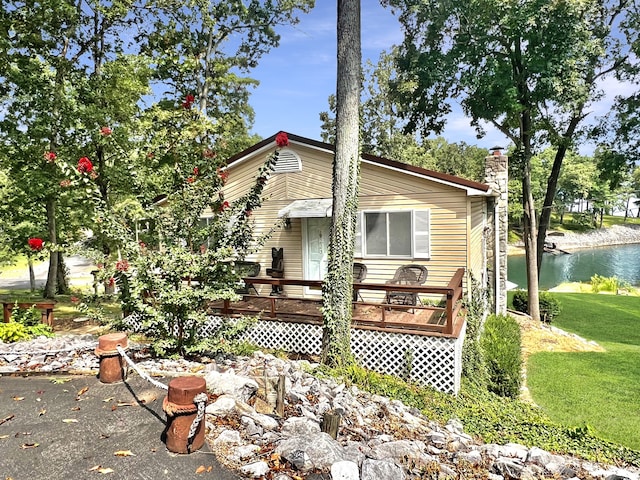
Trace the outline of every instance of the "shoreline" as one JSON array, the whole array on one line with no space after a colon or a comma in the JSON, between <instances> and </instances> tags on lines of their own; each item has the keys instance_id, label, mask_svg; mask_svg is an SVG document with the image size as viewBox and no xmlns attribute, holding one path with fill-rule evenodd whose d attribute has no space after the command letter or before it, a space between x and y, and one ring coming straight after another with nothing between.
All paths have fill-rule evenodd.
<instances>
[{"instance_id":1,"label":"shoreline","mask_svg":"<svg viewBox=\"0 0 640 480\"><path fill-rule=\"evenodd\" d=\"M614 225L614 226L590 231L585 233L563 232L549 231L547 237L556 244L558 248L569 252L579 250L601 247L640 243L640 225ZM522 242L508 244L508 255L524 255L525 251Z\"/></svg>"}]
</instances>

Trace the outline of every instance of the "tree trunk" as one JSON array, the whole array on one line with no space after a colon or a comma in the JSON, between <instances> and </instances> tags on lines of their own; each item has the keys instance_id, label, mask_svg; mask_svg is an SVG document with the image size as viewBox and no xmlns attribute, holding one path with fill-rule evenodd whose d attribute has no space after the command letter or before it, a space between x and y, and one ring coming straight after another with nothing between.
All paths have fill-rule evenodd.
<instances>
[{"instance_id":1,"label":"tree trunk","mask_svg":"<svg viewBox=\"0 0 640 480\"><path fill-rule=\"evenodd\" d=\"M44 292L44 298L51 299L55 298L57 288L58 262L59 253L57 249L56 213L56 199L53 197L47 197L46 201L47 223L49 238L50 249L48 274Z\"/></svg>"},{"instance_id":2,"label":"tree trunk","mask_svg":"<svg viewBox=\"0 0 640 480\"><path fill-rule=\"evenodd\" d=\"M30 282L30 291L34 293L36 289L35 276L33 263L33 259L29 254L28 259L29 280Z\"/></svg>"},{"instance_id":3,"label":"tree trunk","mask_svg":"<svg viewBox=\"0 0 640 480\"><path fill-rule=\"evenodd\" d=\"M67 268L64 262L64 255L59 251L58 257L57 280L57 286L56 293L66 295L70 293L69 282Z\"/></svg>"},{"instance_id":4,"label":"tree trunk","mask_svg":"<svg viewBox=\"0 0 640 480\"><path fill-rule=\"evenodd\" d=\"M567 149L564 145L557 150L551 172L548 178L546 193L540 217L537 235L537 260L538 277L540 272L544 249L544 244L546 237L547 231L549 227L553 204L557 189L557 184L559 177L563 160L565 157Z\"/></svg>"},{"instance_id":5,"label":"tree trunk","mask_svg":"<svg viewBox=\"0 0 640 480\"><path fill-rule=\"evenodd\" d=\"M337 54L336 129L336 148L333 166L333 207L330 237L328 270L323 289L323 323L322 362L333 367L351 362L350 333L352 314L352 304L353 258L358 197L359 157L359 105L361 85L360 1L361 0L338 0L337 19Z\"/></svg>"},{"instance_id":6,"label":"tree trunk","mask_svg":"<svg viewBox=\"0 0 640 480\"><path fill-rule=\"evenodd\" d=\"M531 185L531 120L529 110L524 110L521 116L521 129L520 133L521 141L521 153L523 156L523 178L522 183L523 191L524 233L524 242L526 258L528 293L528 305L529 313L534 320L540 321L539 298L538 271L538 248L537 244L538 234L536 224L536 216L535 207ZM526 87L523 87L523 91L526 91Z\"/></svg>"}]
</instances>

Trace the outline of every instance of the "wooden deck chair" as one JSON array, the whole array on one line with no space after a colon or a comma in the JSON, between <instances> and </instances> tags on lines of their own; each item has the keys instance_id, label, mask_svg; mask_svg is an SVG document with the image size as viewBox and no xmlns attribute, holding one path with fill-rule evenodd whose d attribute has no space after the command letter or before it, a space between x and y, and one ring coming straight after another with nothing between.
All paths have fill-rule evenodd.
<instances>
[{"instance_id":1,"label":"wooden deck chair","mask_svg":"<svg viewBox=\"0 0 640 480\"><path fill-rule=\"evenodd\" d=\"M359 283L363 282L366 278L367 274L367 268L365 264L361 263L353 262L353 283ZM357 302L359 297L361 301L364 301L359 291L354 288L353 291L353 301Z\"/></svg>"},{"instance_id":2,"label":"wooden deck chair","mask_svg":"<svg viewBox=\"0 0 640 480\"><path fill-rule=\"evenodd\" d=\"M411 265L403 265L397 268L393 278L385 283L389 285L395 285L418 286L425 283L428 275L428 271L426 267L419 265L409 264ZM413 292L408 292L388 290L386 294L385 303L401 305L417 305L419 298L417 293Z\"/></svg>"},{"instance_id":3,"label":"wooden deck chair","mask_svg":"<svg viewBox=\"0 0 640 480\"><path fill-rule=\"evenodd\" d=\"M256 277L260 274L261 267L260 263L256 262L242 261L235 261L235 267L236 271L241 278L248 277ZM240 288L236 289L236 293L247 295L251 293L250 290L253 290L254 294L258 295L255 285L251 284L246 284L245 286Z\"/></svg>"}]
</instances>

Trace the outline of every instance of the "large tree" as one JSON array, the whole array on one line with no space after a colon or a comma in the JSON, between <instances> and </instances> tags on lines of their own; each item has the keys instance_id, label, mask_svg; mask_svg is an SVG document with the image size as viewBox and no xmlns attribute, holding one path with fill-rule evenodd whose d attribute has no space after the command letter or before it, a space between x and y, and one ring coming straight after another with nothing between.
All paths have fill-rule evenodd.
<instances>
[{"instance_id":1,"label":"large tree","mask_svg":"<svg viewBox=\"0 0 640 480\"><path fill-rule=\"evenodd\" d=\"M476 2L453 0L444 3L437 0L383 0L387 4L399 9L399 18L405 29L405 39L398 58L399 81L395 91L410 130L419 130L426 134L443 129L445 115L451 112L450 99L456 99L481 135L483 122L490 124L510 139L514 146L512 158L521 174L524 234L527 262L530 314L539 319L538 290L538 268L562 162L567 151L581 134L580 127L588 114L591 104L601 96L600 80L616 71L635 74L634 67L629 61L629 45L635 38L635 2L624 0L615 3L603 1L491 0ZM542 209L538 218L531 189L531 156L549 143L557 148Z\"/></svg>"},{"instance_id":2,"label":"large tree","mask_svg":"<svg viewBox=\"0 0 640 480\"><path fill-rule=\"evenodd\" d=\"M358 199L360 155L359 142L359 105L361 82L360 0L338 0L337 19L337 35L336 148L333 166L333 206L330 236L328 270L323 289L323 313L324 321L322 359L323 363L331 365L342 365L351 360L350 333L352 314L352 304L353 260Z\"/></svg>"},{"instance_id":3,"label":"large tree","mask_svg":"<svg viewBox=\"0 0 640 480\"><path fill-rule=\"evenodd\" d=\"M0 102L0 132L7 166L33 202L46 207L40 223L47 226L46 244L50 247L49 271L45 295L52 298L61 288L59 282L62 262L61 243L70 238L59 236L70 217L60 213L71 195L64 174L47 155L51 152L69 164L87 156L103 202L136 210L135 202L171 187L175 158L154 148L154 128L181 102L197 115L208 116L211 121L201 136L202 155L225 157L252 143L248 133L253 114L248 102L248 90L255 82L239 75L253 68L263 54L279 44L275 26L296 22L295 11L307 12L313 5L313 0L284 0L265 2L235 0L203 2L199 1L79 0L46 1L37 3L21 1L0 8ZM141 110L149 99L160 101L141 116ZM135 141L150 139L150 150L144 150ZM153 92L148 88L152 77L155 81ZM105 254L111 250L105 241ZM83 227L92 227L86 220Z\"/></svg>"}]
</instances>

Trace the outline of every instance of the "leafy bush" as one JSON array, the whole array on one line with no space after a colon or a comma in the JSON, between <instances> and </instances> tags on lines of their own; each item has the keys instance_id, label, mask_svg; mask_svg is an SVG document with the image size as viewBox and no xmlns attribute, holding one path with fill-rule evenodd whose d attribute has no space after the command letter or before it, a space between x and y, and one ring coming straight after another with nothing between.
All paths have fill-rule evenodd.
<instances>
[{"instance_id":1,"label":"leafy bush","mask_svg":"<svg viewBox=\"0 0 640 480\"><path fill-rule=\"evenodd\" d=\"M602 291L606 291L616 293L621 285L620 284L619 280L616 276L608 277L604 277L596 274L591 277L591 289L593 293L598 293Z\"/></svg>"},{"instance_id":2,"label":"leafy bush","mask_svg":"<svg viewBox=\"0 0 640 480\"><path fill-rule=\"evenodd\" d=\"M561 312L561 305L558 299L551 293L542 291L539 294L540 313L542 321L550 324L556 316ZM512 302L513 308L517 311L525 313L529 313L528 304L528 293L524 290L518 290L514 292Z\"/></svg>"},{"instance_id":3,"label":"leafy bush","mask_svg":"<svg viewBox=\"0 0 640 480\"><path fill-rule=\"evenodd\" d=\"M469 278L471 294L470 299L465 303L467 327L462 354L462 373L464 377L478 385L486 386L487 382L487 373L480 340L486 295L486 291L481 288L477 280L470 273Z\"/></svg>"},{"instance_id":4,"label":"leafy bush","mask_svg":"<svg viewBox=\"0 0 640 480\"><path fill-rule=\"evenodd\" d=\"M250 321L237 322L204 339L201 333L212 303L237 300L241 274L235 263L261 248L275 228L261 236L254 235L255 221L251 214L262 205L262 193L277 161L279 152L287 138L277 140L274 152L265 160L248 192L243 196L231 202L225 200L224 189L228 174L212 155L215 147L205 133L210 126L204 118L194 116L189 109L179 108L161 121L151 141L156 144L149 151L170 151L170 162L175 165L174 179L162 207L144 212L146 228L143 242L130 221L101 201L97 193L94 198L98 229L97 236L109 244L117 246L118 258L105 256L103 250L96 250L91 254L98 267L96 280L117 286L122 311L125 316L134 315L142 326L138 330L151 339L154 351L161 355L187 354L224 351L230 341L239 339L241 329L247 329ZM204 223L203 218L205 212L213 212ZM203 144L212 144L206 149L203 155Z\"/></svg>"},{"instance_id":5,"label":"leafy bush","mask_svg":"<svg viewBox=\"0 0 640 480\"><path fill-rule=\"evenodd\" d=\"M0 323L0 340L6 343L12 343L23 340L27 340L31 337L27 331L27 328L23 324L12 321L7 323Z\"/></svg>"},{"instance_id":6,"label":"leafy bush","mask_svg":"<svg viewBox=\"0 0 640 480\"><path fill-rule=\"evenodd\" d=\"M505 315L490 315L485 323L484 330L481 337L481 342L489 378L488 389L492 392L505 397L515 398L518 396L522 380L521 373L522 364L521 351L521 338L519 325L513 317Z\"/></svg>"},{"instance_id":7,"label":"leafy bush","mask_svg":"<svg viewBox=\"0 0 640 480\"><path fill-rule=\"evenodd\" d=\"M20 341L25 341L38 336L43 336L52 337L53 333L50 327L41 323L31 326L26 326L21 323L13 321L6 323L0 323L0 340L6 343L12 343Z\"/></svg>"},{"instance_id":8,"label":"leafy bush","mask_svg":"<svg viewBox=\"0 0 640 480\"><path fill-rule=\"evenodd\" d=\"M28 308L20 308L17 301L15 303L11 311L11 319L16 322L28 327L31 326L38 325L41 320L41 314L39 310L33 305Z\"/></svg>"}]
</instances>

